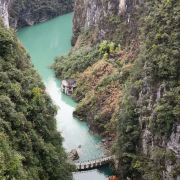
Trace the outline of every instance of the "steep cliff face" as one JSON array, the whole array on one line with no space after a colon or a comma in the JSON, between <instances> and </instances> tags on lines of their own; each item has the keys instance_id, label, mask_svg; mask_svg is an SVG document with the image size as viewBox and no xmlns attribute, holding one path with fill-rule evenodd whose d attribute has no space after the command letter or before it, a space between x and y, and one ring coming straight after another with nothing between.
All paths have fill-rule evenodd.
<instances>
[{"instance_id":1,"label":"steep cliff face","mask_svg":"<svg viewBox=\"0 0 180 180\"><path fill-rule=\"evenodd\" d=\"M119 158L119 167L118 169L122 178L128 177L133 179L133 177L147 179L155 179L159 180L163 179L172 180L178 180L180 177L180 152L177 150L180 146L179 135L180 116L179 111L180 107L179 98L179 68L180 64L178 59L179 53L179 43L178 39L179 33L179 24L178 19L180 18L179 14L179 1L169 1L169 2L161 0L160 2L152 1L147 2L148 8L142 23L141 41L142 45L139 50L138 58L135 60L135 64L132 72L124 90L124 94L122 102L122 108L120 109L118 134L117 155Z\"/></svg>"},{"instance_id":2,"label":"steep cliff face","mask_svg":"<svg viewBox=\"0 0 180 180\"><path fill-rule=\"evenodd\" d=\"M99 26L101 22L102 21L107 17L111 15L117 15L118 13L118 0L109 1L95 0L85 1L87 0L77 0L75 3L74 19L73 20L74 28L73 28L75 39L77 38L78 34L79 33L83 31L81 30L86 30L93 27L93 26L97 27L97 25ZM99 33L99 35L103 35L105 33L103 28Z\"/></svg>"},{"instance_id":3,"label":"steep cliff face","mask_svg":"<svg viewBox=\"0 0 180 180\"><path fill-rule=\"evenodd\" d=\"M73 26L74 24L73 29L74 35L72 43L75 44L76 41L78 37L82 32L87 31L92 29L93 33L97 32L95 38L94 36L95 42L104 38L112 39L112 33L114 33L114 29L118 27L119 21L123 21L125 24L125 22L132 27L132 25L133 25L135 29L134 19L132 15L135 11L143 1L141 0L132 0L134 1L126 0L114 0L110 1L100 0L92 0L88 1L84 0L75 0Z\"/></svg>"},{"instance_id":4,"label":"steep cliff face","mask_svg":"<svg viewBox=\"0 0 180 180\"><path fill-rule=\"evenodd\" d=\"M10 1L11 0L0 0L0 17L2 18L3 22L6 27L9 27L9 17L8 8Z\"/></svg>"}]
</instances>

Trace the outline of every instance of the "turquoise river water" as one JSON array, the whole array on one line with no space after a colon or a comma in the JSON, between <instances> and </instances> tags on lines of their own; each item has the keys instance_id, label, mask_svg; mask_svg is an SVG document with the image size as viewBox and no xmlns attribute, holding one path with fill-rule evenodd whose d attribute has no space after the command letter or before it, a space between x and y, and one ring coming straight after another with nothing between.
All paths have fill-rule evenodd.
<instances>
[{"instance_id":1,"label":"turquoise river water","mask_svg":"<svg viewBox=\"0 0 180 180\"><path fill-rule=\"evenodd\" d=\"M30 55L35 68L39 73L46 86L46 90L58 108L58 112L56 118L58 131L60 131L64 139L63 145L68 153L71 149L77 149L80 157L79 161L83 161L92 160L96 158L104 155L104 149L100 144L101 138L90 133L87 123L80 121L72 116L72 114L77 104L69 97L60 92L60 81L55 78L53 71L49 68L53 61L56 56L64 55L68 53L71 49L72 25L72 20L73 14L71 13L66 15L60 16L50 21L33 26L23 28L17 32L18 37ZM111 170L107 167L78 173L73 173L74 180L107 180ZM81 148L77 147L81 144Z\"/></svg>"}]
</instances>

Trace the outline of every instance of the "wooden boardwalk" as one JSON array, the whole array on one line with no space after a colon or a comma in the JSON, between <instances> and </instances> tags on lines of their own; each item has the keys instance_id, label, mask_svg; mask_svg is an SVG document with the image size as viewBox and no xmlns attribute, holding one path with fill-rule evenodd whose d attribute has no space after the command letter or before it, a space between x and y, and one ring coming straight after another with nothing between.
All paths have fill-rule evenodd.
<instances>
[{"instance_id":1,"label":"wooden boardwalk","mask_svg":"<svg viewBox=\"0 0 180 180\"><path fill-rule=\"evenodd\" d=\"M109 157L104 157L94 160L83 162L75 163L76 169L79 171L83 171L91 169L97 168L103 165L107 164L113 160L114 158L114 156L107 156Z\"/></svg>"}]
</instances>

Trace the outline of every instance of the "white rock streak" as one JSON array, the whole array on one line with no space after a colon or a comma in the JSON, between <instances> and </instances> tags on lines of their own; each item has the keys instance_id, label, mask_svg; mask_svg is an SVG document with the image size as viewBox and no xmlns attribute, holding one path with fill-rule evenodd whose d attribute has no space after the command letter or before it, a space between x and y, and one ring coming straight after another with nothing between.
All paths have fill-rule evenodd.
<instances>
[{"instance_id":1,"label":"white rock streak","mask_svg":"<svg viewBox=\"0 0 180 180\"><path fill-rule=\"evenodd\" d=\"M9 17L8 10L8 6L10 2L10 0L0 0L0 15L2 19L5 26L9 28Z\"/></svg>"}]
</instances>

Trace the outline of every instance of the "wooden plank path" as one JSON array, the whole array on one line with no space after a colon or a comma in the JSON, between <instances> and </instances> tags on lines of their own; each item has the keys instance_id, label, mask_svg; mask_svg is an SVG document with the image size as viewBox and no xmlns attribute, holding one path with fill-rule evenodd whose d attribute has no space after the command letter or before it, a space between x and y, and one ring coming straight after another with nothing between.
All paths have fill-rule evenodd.
<instances>
[{"instance_id":1,"label":"wooden plank path","mask_svg":"<svg viewBox=\"0 0 180 180\"><path fill-rule=\"evenodd\" d=\"M104 157L94 160L83 162L81 162L75 163L76 169L79 171L83 171L91 169L97 168L103 165L107 164L113 160L114 158L114 156L107 156L109 157Z\"/></svg>"}]
</instances>

